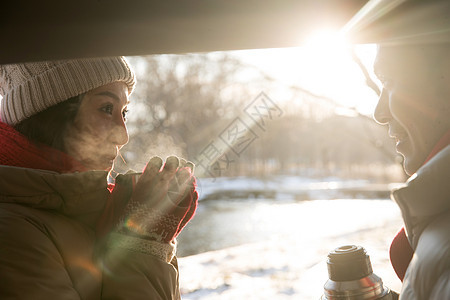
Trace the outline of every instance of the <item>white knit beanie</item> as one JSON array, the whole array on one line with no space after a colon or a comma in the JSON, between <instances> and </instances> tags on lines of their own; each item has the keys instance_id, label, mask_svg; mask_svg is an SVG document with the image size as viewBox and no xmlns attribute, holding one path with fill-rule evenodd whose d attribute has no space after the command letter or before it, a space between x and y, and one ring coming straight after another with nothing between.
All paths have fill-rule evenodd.
<instances>
[{"instance_id":1,"label":"white knit beanie","mask_svg":"<svg viewBox=\"0 0 450 300\"><path fill-rule=\"evenodd\" d=\"M14 125L33 115L70 98L107 84L118 81L123 82L128 86L129 94L133 91L136 82L134 73L124 57L109 57L107 58L81 59L5 65L0 65L0 93L2 97L0 111L0 120L10 125Z\"/></svg>"}]
</instances>

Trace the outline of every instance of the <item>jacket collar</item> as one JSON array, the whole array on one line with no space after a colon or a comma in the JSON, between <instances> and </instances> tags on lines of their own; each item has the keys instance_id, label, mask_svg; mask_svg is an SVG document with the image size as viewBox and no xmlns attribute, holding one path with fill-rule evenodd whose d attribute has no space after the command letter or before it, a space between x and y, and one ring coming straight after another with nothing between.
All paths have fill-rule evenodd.
<instances>
[{"instance_id":1,"label":"jacket collar","mask_svg":"<svg viewBox=\"0 0 450 300\"><path fill-rule=\"evenodd\" d=\"M0 203L14 203L29 206L34 208L54 210L71 217L80 218L95 218L94 216L101 212L108 198L109 192L107 188L107 171L92 171L77 173L60 174L55 172L15 167L7 166L0 166Z\"/></svg>"},{"instance_id":2,"label":"jacket collar","mask_svg":"<svg viewBox=\"0 0 450 300\"><path fill-rule=\"evenodd\" d=\"M412 176L403 187L393 191L392 196L401 209L406 228L411 245L415 248L417 244L417 240L424 229L437 215L450 211L450 187L449 183L450 173L450 146L447 146L431 159Z\"/></svg>"}]
</instances>

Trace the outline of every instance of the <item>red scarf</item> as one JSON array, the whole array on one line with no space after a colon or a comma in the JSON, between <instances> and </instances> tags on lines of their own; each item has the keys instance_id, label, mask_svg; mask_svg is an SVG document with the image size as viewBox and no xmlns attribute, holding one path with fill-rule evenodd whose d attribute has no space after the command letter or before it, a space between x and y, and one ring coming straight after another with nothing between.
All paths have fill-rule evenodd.
<instances>
[{"instance_id":1,"label":"red scarf","mask_svg":"<svg viewBox=\"0 0 450 300\"><path fill-rule=\"evenodd\" d=\"M66 154L60 151L44 145L37 145L28 140L27 138L12 127L0 121L0 165L4 165L35 169L54 171L60 173L69 173L79 171L86 171L85 167L79 162Z\"/></svg>"},{"instance_id":2,"label":"red scarf","mask_svg":"<svg viewBox=\"0 0 450 300\"><path fill-rule=\"evenodd\" d=\"M82 164L68 155L56 149L43 145L37 145L28 140L26 137L7 124L0 122L0 165L4 165L34 169L54 171L60 173L65 173L82 172L87 170ZM102 214L97 221L96 228L99 237L102 237L112 229L117 219L117 215L120 215L122 207L114 203L113 198L109 196ZM111 184L107 186L110 193L113 189L114 185Z\"/></svg>"},{"instance_id":3,"label":"red scarf","mask_svg":"<svg viewBox=\"0 0 450 300\"><path fill-rule=\"evenodd\" d=\"M406 271L411 260L414 252L408 240L406 234L405 229L406 228L402 227L393 240L390 247L390 257L391 263L397 275L401 281L403 281ZM427 158L425 163L429 161L433 157L447 146L450 145L450 129L439 141L433 149Z\"/></svg>"}]
</instances>

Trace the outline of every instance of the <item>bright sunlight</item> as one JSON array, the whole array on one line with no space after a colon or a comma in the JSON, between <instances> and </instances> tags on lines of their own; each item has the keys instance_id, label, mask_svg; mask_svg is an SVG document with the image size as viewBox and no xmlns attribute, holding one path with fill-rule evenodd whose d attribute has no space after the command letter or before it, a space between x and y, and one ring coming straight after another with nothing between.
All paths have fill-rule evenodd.
<instances>
[{"instance_id":1,"label":"bright sunlight","mask_svg":"<svg viewBox=\"0 0 450 300\"><path fill-rule=\"evenodd\" d=\"M307 44L301 47L276 49L266 49L234 51L231 54L269 75L279 82L280 88L277 95L271 94L275 98L280 101L285 98L281 87L299 87L316 95L330 98L340 107L342 112L352 112L348 109L355 109L361 114L371 115L376 104L378 96L366 83L366 79L361 69L352 57L352 50L373 79L375 79L372 66L376 55L376 45L350 45L336 35L325 32L319 32L312 36Z\"/></svg>"}]
</instances>

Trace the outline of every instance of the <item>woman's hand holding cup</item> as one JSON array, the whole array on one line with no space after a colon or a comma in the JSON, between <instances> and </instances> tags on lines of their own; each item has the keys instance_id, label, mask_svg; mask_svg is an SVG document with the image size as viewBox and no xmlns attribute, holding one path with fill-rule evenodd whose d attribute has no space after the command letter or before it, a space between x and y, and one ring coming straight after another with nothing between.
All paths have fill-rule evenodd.
<instances>
[{"instance_id":1,"label":"woman's hand holding cup","mask_svg":"<svg viewBox=\"0 0 450 300\"><path fill-rule=\"evenodd\" d=\"M184 227L193 217L197 206L198 196L196 189L196 181L193 175L194 168L194 164L178 157L174 156L167 157L165 164L160 157L154 157L150 159L143 173L139 178L135 186L130 200L125 211L125 218L120 226L120 230L145 238L165 242L169 242L175 239Z\"/></svg>"}]
</instances>

